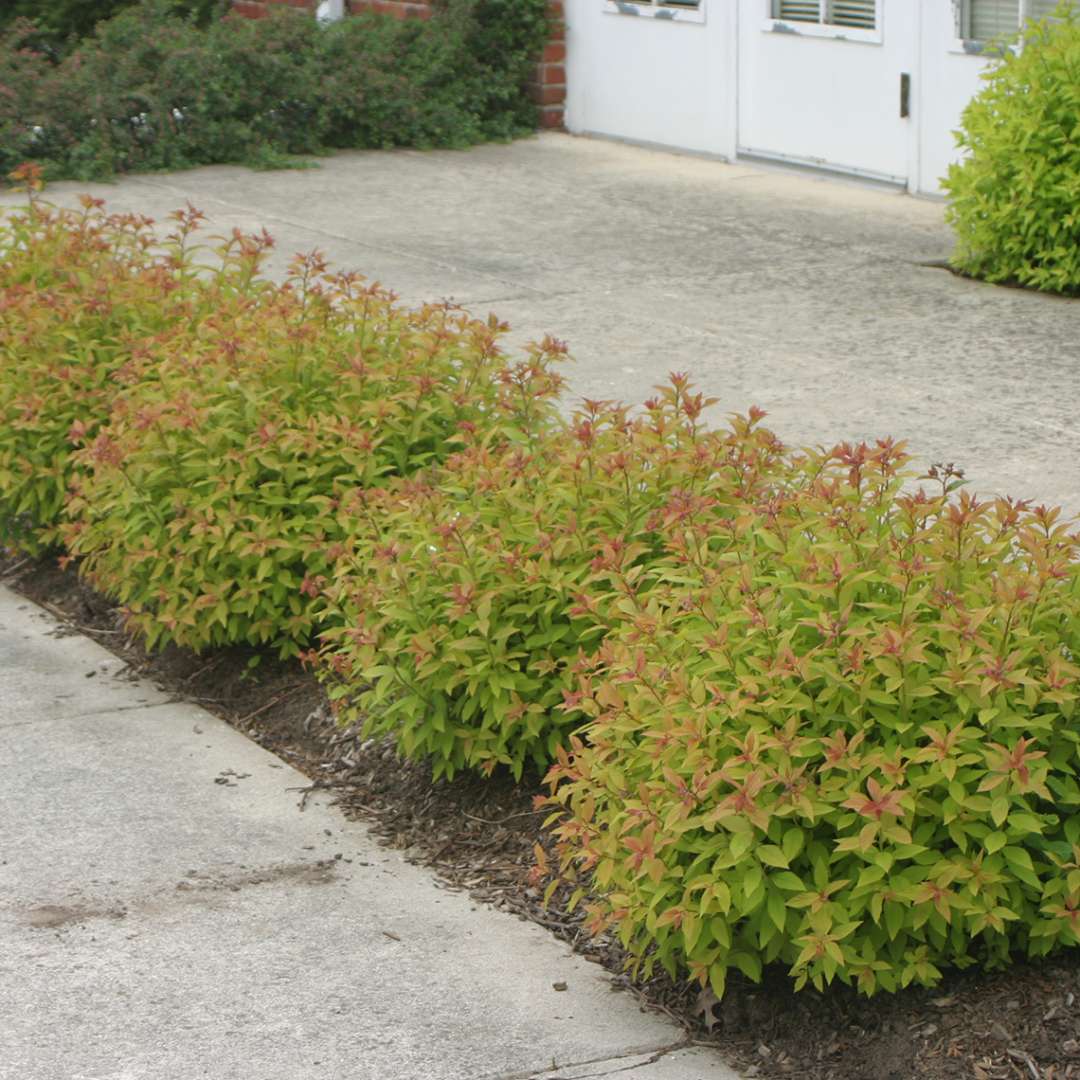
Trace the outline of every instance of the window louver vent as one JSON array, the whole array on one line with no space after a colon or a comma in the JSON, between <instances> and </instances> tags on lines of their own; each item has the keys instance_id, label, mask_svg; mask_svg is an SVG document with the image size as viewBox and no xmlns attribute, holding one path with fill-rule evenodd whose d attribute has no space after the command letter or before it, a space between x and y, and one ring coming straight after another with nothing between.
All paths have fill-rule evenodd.
<instances>
[{"instance_id":1,"label":"window louver vent","mask_svg":"<svg viewBox=\"0 0 1080 1080\"><path fill-rule=\"evenodd\" d=\"M975 40L986 41L1017 32L1019 22L1019 0L970 0L969 13L969 24L967 36Z\"/></svg>"},{"instance_id":2,"label":"window louver vent","mask_svg":"<svg viewBox=\"0 0 1080 1080\"><path fill-rule=\"evenodd\" d=\"M820 22L821 8L819 0L779 0L775 7L775 17L783 20L794 21L812 22L816 23Z\"/></svg>"},{"instance_id":3,"label":"window louver vent","mask_svg":"<svg viewBox=\"0 0 1080 1080\"><path fill-rule=\"evenodd\" d=\"M775 0L773 7L773 17L786 21L842 26L868 30L876 30L876 0Z\"/></svg>"},{"instance_id":4,"label":"window louver vent","mask_svg":"<svg viewBox=\"0 0 1080 1080\"><path fill-rule=\"evenodd\" d=\"M875 29L876 23L876 0L831 0L829 7L829 22L836 25L847 26L871 30Z\"/></svg>"}]
</instances>

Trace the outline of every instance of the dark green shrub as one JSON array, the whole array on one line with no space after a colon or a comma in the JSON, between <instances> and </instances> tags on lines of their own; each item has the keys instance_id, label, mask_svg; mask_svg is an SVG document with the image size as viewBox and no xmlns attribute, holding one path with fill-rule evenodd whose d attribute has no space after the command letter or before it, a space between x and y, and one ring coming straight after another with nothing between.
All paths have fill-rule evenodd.
<instances>
[{"instance_id":1,"label":"dark green shrub","mask_svg":"<svg viewBox=\"0 0 1080 1080\"><path fill-rule=\"evenodd\" d=\"M523 2L519 0L447 0L448 11L460 28L460 70L466 90L465 97L476 115L479 128L487 138L510 138L536 127L536 111L525 88L534 74L536 60L546 41L548 33L547 4Z\"/></svg>"},{"instance_id":2,"label":"dark green shrub","mask_svg":"<svg viewBox=\"0 0 1080 1080\"><path fill-rule=\"evenodd\" d=\"M647 972L657 963L723 993L730 967L759 980L764 964L784 964L799 987L841 980L867 993L938 982L943 965L1003 965L1013 949L1036 955L1080 942L1080 744L1076 705L1080 680L1080 533L1054 510L1011 501L904 492L902 447L889 443L791 455L762 469L717 469L702 498L691 504L673 498L668 554L635 579L623 573L599 605L613 625L598 655L580 676L580 708L592 718L550 774L564 872L598 894L590 924L613 929ZM749 451L757 452L749 426L743 433Z\"/></svg>"},{"instance_id":3,"label":"dark green shrub","mask_svg":"<svg viewBox=\"0 0 1080 1080\"><path fill-rule=\"evenodd\" d=\"M318 36L316 66L320 81L317 93L312 95L322 142L328 147L465 146L500 133L485 129L480 117L482 99L470 100L474 88L465 75L473 61L462 54L464 39L454 22L444 16L432 27L433 20L401 20L364 12L323 28Z\"/></svg>"},{"instance_id":4,"label":"dark green shrub","mask_svg":"<svg viewBox=\"0 0 1080 1080\"><path fill-rule=\"evenodd\" d=\"M332 590L331 628L324 633L322 658L332 700L345 721L361 721L367 733L393 733L403 754L430 759L436 776L451 776L461 769L507 767L519 778L527 764L544 768L582 718L575 705L577 673L605 630L589 596L593 582L617 564L633 577L651 564L667 524L661 509L677 490L689 499L726 445L700 428L701 396L689 393L681 376L636 418L621 406L589 402L568 426L543 429L533 419L523 426L527 437L500 444L481 435L422 483L402 484L366 497L371 533ZM542 369L519 380L523 398L547 391Z\"/></svg>"},{"instance_id":5,"label":"dark green shrub","mask_svg":"<svg viewBox=\"0 0 1080 1080\"><path fill-rule=\"evenodd\" d=\"M340 147L456 146L523 133L535 125L535 112L526 92L529 56L539 54L545 33L544 0L521 0L509 5L490 0L448 0L427 20L404 20L367 12L323 28L307 13L283 6L264 19L223 18L204 26L178 14L168 0L143 0L105 21L69 55L58 61L44 46L35 24L17 20L0 38L0 171L7 172L26 159L42 163L49 178L95 179L130 170L165 169L220 162L283 163L289 156Z\"/></svg>"},{"instance_id":6,"label":"dark green shrub","mask_svg":"<svg viewBox=\"0 0 1080 1080\"><path fill-rule=\"evenodd\" d=\"M1031 24L1024 30L1018 52L1007 48L984 77L988 83L964 111L957 143L967 153L961 162L950 167L944 186L950 198L948 217L956 232L957 246L952 262L963 273L992 282L1014 283L1037 289L1080 296L1080 139L1076 138L1080 108L1080 18L1071 3L1059 8L1056 19Z\"/></svg>"},{"instance_id":7,"label":"dark green shrub","mask_svg":"<svg viewBox=\"0 0 1080 1080\"><path fill-rule=\"evenodd\" d=\"M96 25L138 4L139 0L15 0L8 0L0 14L0 32L18 19L31 20L45 40L55 46L87 37L92 33ZM229 7L229 0L170 0L169 9L173 14L186 16L203 25L226 13Z\"/></svg>"},{"instance_id":8,"label":"dark green shrub","mask_svg":"<svg viewBox=\"0 0 1080 1080\"><path fill-rule=\"evenodd\" d=\"M259 160L271 148L282 154L318 149L318 131L311 123L313 89L318 82L312 59L319 30L314 21L294 11L259 22L228 18L204 31L188 20L170 14L165 0L148 0L99 25L95 35L57 66L33 56L18 59L22 67L34 65L34 81L19 83L14 102L0 102L0 125L9 135L0 152L10 167L22 160L40 160L49 178L93 179L127 171L177 168L223 161ZM8 37L19 38L20 26Z\"/></svg>"}]
</instances>

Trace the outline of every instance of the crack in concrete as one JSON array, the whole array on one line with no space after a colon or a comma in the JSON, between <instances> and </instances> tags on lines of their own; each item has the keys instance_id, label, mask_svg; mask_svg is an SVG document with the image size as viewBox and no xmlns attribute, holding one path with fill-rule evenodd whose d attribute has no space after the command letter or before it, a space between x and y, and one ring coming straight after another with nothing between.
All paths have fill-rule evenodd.
<instances>
[{"instance_id":1,"label":"crack in concrete","mask_svg":"<svg viewBox=\"0 0 1080 1080\"><path fill-rule=\"evenodd\" d=\"M613 1076L617 1074L632 1072L644 1067L658 1063L664 1057L679 1050L685 1049L693 1044L689 1041L685 1040L661 1049L642 1061L612 1069L607 1069L598 1072L576 1073L573 1078L554 1075L545 1076L537 1080L588 1080L588 1078L599 1078ZM608 1061L617 1061L621 1058L609 1058Z\"/></svg>"},{"instance_id":2,"label":"crack in concrete","mask_svg":"<svg viewBox=\"0 0 1080 1080\"><path fill-rule=\"evenodd\" d=\"M531 298L521 294L509 294L507 295L498 295L490 297L486 296L478 299L467 297L460 298L459 302L466 307L473 307L477 305L520 301ZM582 295L581 290L562 290L560 291L546 291L542 293L545 300L558 299L569 297L578 297Z\"/></svg>"},{"instance_id":3,"label":"crack in concrete","mask_svg":"<svg viewBox=\"0 0 1080 1080\"><path fill-rule=\"evenodd\" d=\"M173 697L163 701L143 703L125 706L104 706L98 709L52 717L43 717L32 720L17 721L10 723L0 722L0 732L37 724L54 723L72 723L106 714L117 714L163 707L163 706L188 703L182 697Z\"/></svg>"},{"instance_id":4,"label":"crack in concrete","mask_svg":"<svg viewBox=\"0 0 1080 1080\"><path fill-rule=\"evenodd\" d=\"M302 232L340 241L378 253L388 254L418 262L439 270L457 274L463 269L472 274L533 295L546 296L546 291L466 265L462 266L407 250L363 241L349 235L324 229L255 207L234 203L213 195L202 201L211 202L236 212L254 216L263 221L284 225ZM192 195L180 187L140 178L138 184L175 194L191 201Z\"/></svg>"},{"instance_id":5,"label":"crack in concrete","mask_svg":"<svg viewBox=\"0 0 1080 1080\"><path fill-rule=\"evenodd\" d=\"M659 1046L635 1047L618 1054L557 1065L553 1063L550 1068L488 1077L483 1080L588 1080L628 1073L657 1063L670 1054L695 1046L694 1039L684 1038L677 1041ZM615 1063L631 1058L643 1058L644 1054L649 1056L643 1059L613 1068L584 1073L576 1073L572 1076L562 1075L567 1072L594 1065L601 1066L607 1063Z\"/></svg>"},{"instance_id":6,"label":"crack in concrete","mask_svg":"<svg viewBox=\"0 0 1080 1080\"><path fill-rule=\"evenodd\" d=\"M61 718L67 720L76 720L98 716L107 713L124 713L181 704L191 704L185 698L178 696L173 696L163 701L142 703L125 706L104 707Z\"/></svg>"}]
</instances>

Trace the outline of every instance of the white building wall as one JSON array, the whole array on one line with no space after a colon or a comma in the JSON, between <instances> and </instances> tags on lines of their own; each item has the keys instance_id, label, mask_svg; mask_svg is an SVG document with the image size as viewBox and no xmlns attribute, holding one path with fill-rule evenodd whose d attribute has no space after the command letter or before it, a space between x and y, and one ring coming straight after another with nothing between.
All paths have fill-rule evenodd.
<instances>
[{"instance_id":1,"label":"white building wall","mask_svg":"<svg viewBox=\"0 0 1080 1080\"><path fill-rule=\"evenodd\" d=\"M734 56L733 9L729 0L711 3L704 22L666 20L649 16L612 13L605 0L566 0L567 36L567 101L565 123L569 131L581 134L599 134L728 157L734 157L733 119L728 116L734 105Z\"/></svg>"},{"instance_id":2,"label":"white building wall","mask_svg":"<svg viewBox=\"0 0 1080 1080\"><path fill-rule=\"evenodd\" d=\"M965 49L957 34L956 0L881 0L878 34L808 33L805 24L783 27L769 20L770 0L707 0L703 23L617 13L611 0L567 0L567 128L576 133L597 134L734 158L739 150L891 179L915 192L936 193L950 162L959 159L953 135L965 103L978 91L986 60ZM900 118L899 81L902 71L911 74L910 119Z\"/></svg>"}]
</instances>

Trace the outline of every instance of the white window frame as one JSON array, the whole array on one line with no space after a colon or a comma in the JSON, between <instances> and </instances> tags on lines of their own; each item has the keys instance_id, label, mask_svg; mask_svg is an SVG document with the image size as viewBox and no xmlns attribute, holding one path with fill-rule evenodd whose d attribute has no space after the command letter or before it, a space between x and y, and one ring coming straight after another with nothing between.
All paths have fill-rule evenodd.
<instances>
[{"instance_id":1,"label":"white window frame","mask_svg":"<svg viewBox=\"0 0 1080 1080\"><path fill-rule=\"evenodd\" d=\"M766 32L787 34L804 37L832 39L858 43L879 45L883 44L884 0L875 0L875 28L871 30L823 22L816 23L778 18L771 13L775 10L772 0L766 0L769 12L762 25L762 30ZM826 9L826 0L822 0L822 10Z\"/></svg>"},{"instance_id":2,"label":"white window frame","mask_svg":"<svg viewBox=\"0 0 1080 1080\"><path fill-rule=\"evenodd\" d=\"M604 11L609 14L636 17L642 16L664 21L687 23L705 23L707 0L699 0L695 6L673 0L604 0Z\"/></svg>"},{"instance_id":3,"label":"white window frame","mask_svg":"<svg viewBox=\"0 0 1080 1080\"><path fill-rule=\"evenodd\" d=\"M992 39L979 39L968 36L967 32L971 22L971 0L953 0L954 14L955 36L948 51L959 54L978 56L993 55L999 53L999 48ZM1031 15L1030 0L1019 0L1017 31L1021 30Z\"/></svg>"}]
</instances>

